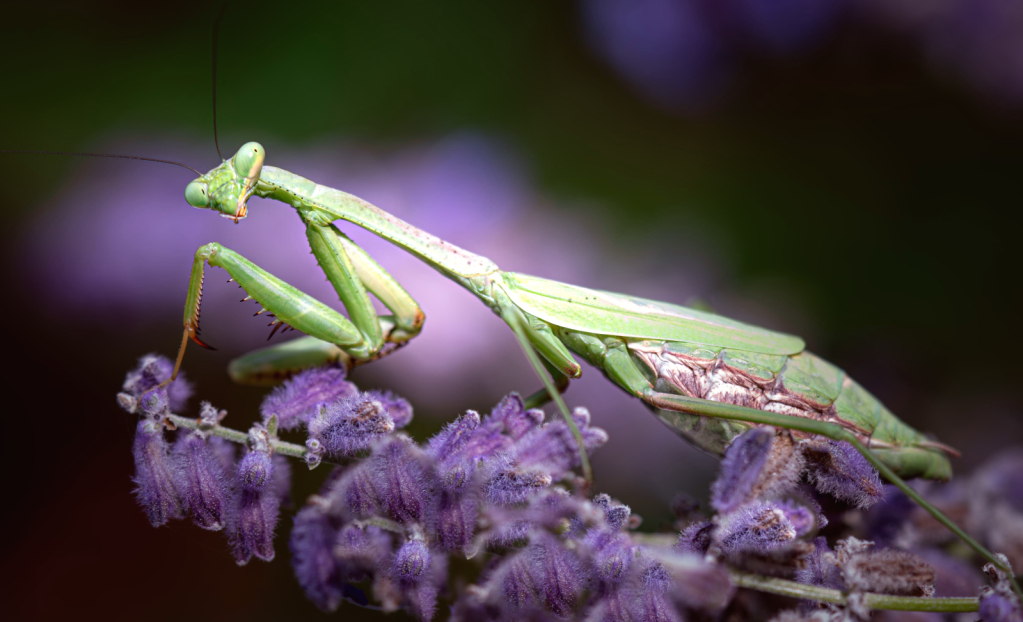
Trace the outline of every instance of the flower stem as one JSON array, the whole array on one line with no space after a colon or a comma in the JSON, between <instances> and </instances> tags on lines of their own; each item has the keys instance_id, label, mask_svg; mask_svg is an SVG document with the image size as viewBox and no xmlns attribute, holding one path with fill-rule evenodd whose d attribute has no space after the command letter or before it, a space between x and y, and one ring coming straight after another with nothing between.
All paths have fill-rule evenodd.
<instances>
[{"instance_id":1,"label":"flower stem","mask_svg":"<svg viewBox=\"0 0 1023 622\"><path fill-rule=\"evenodd\" d=\"M847 604L847 594L837 590L807 585L784 579L763 576L730 570L731 579L736 586L802 599L841 605ZM953 612L976 612L980 606L977 598L933 598L894 596L872 593L865 593L863 603L871 609L908 611Z\"/></svg>"},{"instance_id":2,"label":"flower stem","mask_svg":"<svg viewBox=\"0 0 1023 622\"><path fill-rule=\"evenodd\" d=\"M195 430L200 428L207 433L240 444L246 444L248 439L248 433L218 425L211 427L203 426L200 419L192 419L173 414L169 414L164 417L175 426ZM270 444L276 453L297 458L304 458L308 450L304 446L275 439L271 439Z\"/></svg>"}]
</instances>

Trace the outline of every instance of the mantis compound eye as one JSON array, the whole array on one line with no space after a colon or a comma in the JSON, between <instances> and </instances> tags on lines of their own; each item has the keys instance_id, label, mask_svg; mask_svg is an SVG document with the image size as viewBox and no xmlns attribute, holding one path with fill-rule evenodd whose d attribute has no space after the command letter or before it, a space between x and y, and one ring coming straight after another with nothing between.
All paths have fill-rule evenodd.
<instances>
[{"instance_id":1,"label":"mantis compound eye","mask_svg":"<svg viewBox=\"0 0 1023 622\"><path fill-rule=\"evenodd\" d=\"M185 191L185 198L189 205L199 208L208 208L210 205L209 191L206 183L198 180L194 180L187 185Z\"/></svg>"},{"instance_id":2,"label":"mantis compound eye","mask_svg":"<svg viewBox=\"0 0 1023 622\"><path fill-rule=\"evenodd\" d=\"M256 142L248 142L242 146L233 158L233 167L238 175L246 179L253 179L258 178L265 158L265 150L262 145Z\"/></svg>"}]
</instances>

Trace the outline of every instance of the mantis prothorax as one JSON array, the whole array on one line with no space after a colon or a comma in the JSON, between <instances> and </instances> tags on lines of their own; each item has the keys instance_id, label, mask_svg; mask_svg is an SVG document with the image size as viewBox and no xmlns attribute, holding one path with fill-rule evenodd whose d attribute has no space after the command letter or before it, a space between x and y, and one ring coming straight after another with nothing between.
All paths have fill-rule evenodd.
<instances>
[{"instance_id":1,"label":"mantis prothorax","mask_svg":"<svg viewBox=\"0 0 1023 622\"><path fill-rule=\"evenodd\" d=\"M907 485L901 477L950 478L946 446L929 440L899 420L875 398L836 367L806 351L803 340L711 314L666 303L584 288L501 270L490 260L452 245L352 195L316 183L265 163L263 146L250 141L230 159L186 186L185 200L194 207L212 209L237 222L247 216L247 201L252 195L277 200L294 207L305 224L312 251L349 312L351 320L215 242L196 251L186 303L180 361L189 338L197 341L199 308L205 263L222 268L275 318L274 324L288 325L309 335L285 344L260 350L231 361L229 372L236 381L253 383L284 376L304 367L340 360L351 366L372 360L407 342L420 331L425 317L411 297L371 258L331 223L347 220L408 251L477 296L511 327L546 389L529 400L536 406L552 398L572 426L559 390L583 372L573 353L597 367L613 382L648 405L675 432L702 449L720 454L733 438L752 425L770 425L791 430L799 437L820 436L850 443L887 478L987 560L1002 568L1004 564ZM377 317L366 291L376 295L394 315ZM591 476L582 451L584 475Z\"/></svg>"}]
</instances>

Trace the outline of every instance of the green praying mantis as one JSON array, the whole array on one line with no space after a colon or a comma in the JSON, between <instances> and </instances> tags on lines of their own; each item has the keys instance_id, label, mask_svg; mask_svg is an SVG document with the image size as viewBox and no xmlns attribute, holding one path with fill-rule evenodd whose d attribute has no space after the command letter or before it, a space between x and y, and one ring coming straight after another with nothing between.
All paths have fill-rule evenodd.
<instances>
[{"instance_id":1,"label":"green praying mantis","mask_svg":"<svg viewBox=\"0 0 1023 622\"><path fill-rule=\"evenodd\" d=\"M840 369L805 350L804 340L681 306L576 286L499 269L495 263L440 239L359 198L265 163L265 149L252 141L219 166L188 184L184 198L193 207L213 210L237 222L248 216L247 202L253 195L292 205L305 225L312 253L348 311L348 317L290 285L219 243L204 244L195 253L184 313L184 332L175 367L176 374L190 339L208 348L199 338L199 315L206 264L223 268L273 319L274 330L293 328L308 336L247 354L230 362L229 373L239 383L262 383L284 377L302 368L339 361L350 367L372 361L409 342L421 331L425 316L413 299L383 268L332 223L339 220L351 222L408 251L477 297L509 325L545 388L528 400L535 405L552 399L580 440L560 392L583 371L575 355L601 370L608 379L647 404L668 427L699 448L721 455L733 438L755 424L790 429L797 437L820 436L850 443L886 477L986 559L1001 567L1005 565L904 482L903 477L950 478L951 468L946 454L955 451L929 439L905 424ZM392 314L378 315L369 298L371 292ZM582 451L585 477L591 476Z\"/></svg>"}]
</instances>

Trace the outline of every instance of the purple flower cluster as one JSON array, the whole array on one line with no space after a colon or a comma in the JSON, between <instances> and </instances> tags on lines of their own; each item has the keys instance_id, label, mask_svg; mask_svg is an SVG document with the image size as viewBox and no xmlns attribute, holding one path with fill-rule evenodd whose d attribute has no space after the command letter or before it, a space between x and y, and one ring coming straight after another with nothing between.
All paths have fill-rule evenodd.
<instances>
[{"instance_id":1,"label":"purple flower cluster","mask_svg":"<svg viewBox=\"0 0 1023 622\"><path fill-rule=\"evenodd\" d=\"M811 440L797 441L786 431L779 431L769 427L756 427L734 439L722 460L721 472L711 489L711 506L717 513L714 519L692 523L683 531L676 546L680 551L719 556L734 565L754 571L790 577L805 567L816 548L807 538L828 523L813 495L799 488L803 477L819 492L861 507L870 505L880 497L883 490L876 472L865 459L846 443Z\"/></svg>"},{"instance_id":2,"label":"purple flower cluster","mask_svg":"<svg viewBox=\"0 0 1023 622\"><path fill-rule=\"evenodd\" d=\"M219 425L226 414L204 402L197 420L176 415L191 391L183 380L159 387L170 376L170 361L150 354L128 376L118 400L125 409L140 415L134 446L136 497L154 526L189 516L202 529L224 531L237 562L274 558L273 538L280 508L290 495L290 465L280 452L304 460L311 469L325 460L339 464L295 516L289 542L296 576L311 602L324 611L335 611L344 601L389 611L402 609L419 620L433 619L444 601L452 620L512 620L673 621L720 616L727 607L733 618L792 620L866 620L868 592L908 597L974 595L982 582L967 560L955 556L952 538L899 492L883 487L876 471L848 444L813 438L799 440L786 430L755 426L735 439L727 449L710 495L712 518L701 518L693 502L676 503L681 533L672 547L671 536L631 533L640 522L630 508L602 494L587 501L572 470L581 463L580 451L591 452L609 440L580 407L571 415L583 441L581 448L567 422L527 408L516 393L505 397L486 417L469 410L421 446L399 431L413 418L410 403L387 392L360 392L339 369L329 367L304 371L273 391L262 403L263 420L244 434ZM990 543L1017 555L1023 521L1023 453L999 456L966 483L922 488L934 504L964 520ZM799 609L779 613L776 605L757 598L736 598L729 568L849 593L846 607L805 602ZM989 566L993 586L981 590L980 611L983 621L1022 622L1023 608L1011 587L1011 577ZM834 550L817 532L829 524L821 503L833 511L873 508L856 519L835 520L828 533L837 539ZM278 428L308 433L304 447L277 439ZM240 459L229 439L246 447ZM178 427L172 443L165 434Z\"/></svg>"},{"instance_id":3,"label":"purple flower cluster","mask_svg":"<svg viewBox=\"0 0 1023 622\"><path fill-rule=\"evenodd\" d=\"M192 389L180 378L164 387L157 385L170 376L171 362L163 357L148 355L141 359L137 368L129 373L118 401L127 411L140 414L133 447L136 470L134 479L137 499L153 526L160 526L172 519L182 519L190 515L194 523L203 529L226 532L230 546L237 562L242 566L253 556L269 561L274 558L273 539L279 506L290 494L290 466L282 457L273 455L270 443L272 435L261 425L254 426L249 434L249 450L240 461L236 460L234 444L208 433L227 414L206 403L202 405L198 430L180 429L172 445L164 433L171 425L167 418L173 410L182 408Z\"/></svg>"},{"instance_id":4,"label":"purple flower cluster","mask_svg":"<svg viewBox=\"0 0 1023 622\"><path fill-rule=\"evenodd\" d=\"M383 435L390 431L375 421L379 417L394 425L387 413L399 410L404 401L367 393L324 408L309 424L311 438L329 455L348 455L369 446L368 458L334 472L321 491L297 514L291 540L296 575L310 598L323 610L334 610L353 589L350 584L370 580L373 596L387 610L402 608L420 619L431 619L440 590L446 583L449 554L476 555L481 551L530 543L538 525L554 525L572 516L578 500L552 488L552 483L566 478L580 461L579 449L568 425L559 419L545 424L543 411L525 409L518 395L509 395L483 419L473 410L451 423L422 448L403 435ZM544 539L545 544L528 545L530 559L542 556L561 570L554 572L560 581L545 598L532 594L554 611L574 609L573 595L582 590L575 561ZM589 414L579 408L573 416L589 452L608 440L604 431L589 426Z\"/></svg>"}]
</instances>

